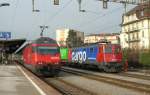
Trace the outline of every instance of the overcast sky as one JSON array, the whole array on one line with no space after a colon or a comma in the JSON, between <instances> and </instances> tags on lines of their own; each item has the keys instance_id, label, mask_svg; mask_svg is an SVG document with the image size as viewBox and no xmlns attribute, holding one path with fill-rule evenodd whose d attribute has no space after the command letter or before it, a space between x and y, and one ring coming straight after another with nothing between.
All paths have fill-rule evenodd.
<instances>
[{"instance_id":1,"label":"overcast sky","mask_svg":"<svg viewBox=\"0 0 150 95\"><path fill-rule=\"evenodd\" d=\"M124 11L123 5L118 3L109 3L108 5L108 9L104 9L102 8L102 4L100 1L94 0L83 0L82 3L82 9L86 10L87 11L83 13L78 11L78 4L77 0L60 0L60 4L59 6L53 5L53 0L35 0L35 9L37 9L41 11L33 14L32 9L32 0L0 0L0 3L6 2L10 3L10 6L6 6L0 7L0 31L12 32L12 39L26 38L29 40L33 40L38 37L40 36L40 34L41 30L39 26L42 25L47 25L50 27L44 31L44 36L55 38L56 33L55 32L56 29L63 28L69 28L81 31L85 33L85 34L89 34L96 33L96 34L101 33L109 33L116 32L114 33L121 31L119 24L121 24L122 20L122 15Z\"/></svg>"}]
</instances>

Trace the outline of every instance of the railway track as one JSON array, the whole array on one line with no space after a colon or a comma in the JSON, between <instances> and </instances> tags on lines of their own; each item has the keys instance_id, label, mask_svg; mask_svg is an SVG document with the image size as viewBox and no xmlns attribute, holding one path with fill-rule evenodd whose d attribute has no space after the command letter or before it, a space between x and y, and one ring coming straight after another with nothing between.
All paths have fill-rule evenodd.
<instances>
[{"instance_id":1,"label":"railway track","mask_svg":"<svg viewBox=\"0 0 150 95\"><path fill-rule=\"evenodd\" d=\"M107 83L116 85L122 87L135 90L138 91L145 92L146 93L150 93L150 85L148 84L139 83L132 81L123 80L123 79L114 78L102 75L97 75L93 74L83 71L72 69L66 68L62 68L62 71L73 74L84 77L90 79L98 81Z\"/></svg>"},{"instance_id":2,"label":"railway track","mask_svg":"<svg viewBox=\"0 0 150 95\"><path fill-rule=\"evenodd\" d=\"M68 82L58 78L48 78L44 79L45 81L56 89L60 91L62 93L64 94L62 95L98 95L96 93L92 92L89 91L80 87L78 87Z\"/></svg>"},{"instance_id":3,"label":"railway track","mask_svg":"<svg viewBox=\"0 0 150 95\"><path fill-rule=\"evenodd\" d=\"M148 80L150 80L150 76L143 75L131 73L121 73L117 75L124 76L131 77L139 79Z\"/></svg>"},{"instance_id":4,"label":"railway track","mask_svg":"<svg viewBox=\"0 0 150 95\"><path fill-rule=\"evenodd\" d=\"M64 80L59 77L49 78L41 77L41 81L42 79L45 83L54 88L61 93L63 94L61 95L97 95L97 93L88 90L84 88L80 87L68 82L69 81ZM94 80L102 82L104 82L117 85L118 86L124 87L129 89L130 88L134 89L135 90L142 91L148 93L150 93L150 85L136 84L137 83L133 84L127 81L126 82L124 81L119 80L121 81L119 81L115 79L111 78L113 79L106 77L101 77L103 76L99 77L101 76L92 75L88 73L78 71L70 70L62 68L63 71L65 72L69 72L69 73L77 75L83 77ZM150 94L145 94L148 95ZM99 93L98 95L100 95ZM104 95L103 93L102 95Z\"/></svg>"},{"instance_id":5,"label":"railway track","mask_svg":"<svg viewBox=\"0 0 150 95\"><path fill-rule=\"evenodd\" d=\"M39 77L35 74L32 72L27 68L22 65L21 66L18 62L14 62L17 63L15 64L20 66L28 73L30 74L28 75L35 77L33 78L44 83L39 83L42 84L42 85L45 84L47 84L47 87L43 89L47 89L47 90L49 89L48 84L51 88L52 87L58 91L59 92L63 94L61 95L97 95L96 93L92 92L89 91L80 87L78 87L68 82L58 78L59 77L53 77L47 78L43 77Z\"/></svg>"}]
</instances>

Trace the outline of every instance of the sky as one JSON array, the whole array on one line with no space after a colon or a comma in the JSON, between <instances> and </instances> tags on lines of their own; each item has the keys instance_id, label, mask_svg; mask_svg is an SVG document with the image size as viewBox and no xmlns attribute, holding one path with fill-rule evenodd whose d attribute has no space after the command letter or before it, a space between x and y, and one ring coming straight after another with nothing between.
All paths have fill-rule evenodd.
<instances>
[{"instance_id":1,"label":"sky","mask_svg":"<svg viewBox=\"0 0 150 95\"><path fill-rule=\"evenodd\" d=\"M122 15L124 12L124 7L122 4L116 3L108 3L108 9L103 9L102 6L102 2L95 0L82 0L82 9L86 10L86 12L79 12L77 0L60 0L60 5L53 5L53 0L35 0L35 9L37 9L41 11L39 12L32 12L32 0L0 0L0 4L5 2L10 3L10 6L6 6L0 7L0 31L7 32L11 32L12 38L10 39L20 39L25 38L28 40L33 40L41 36L40 35L41 30L39 26L44 25L48 26L48 29L45 29L43 35L49 37L56 39L56 29L67 28L74 29L83 32L87 35L89 34L110 33L118 33L122 30L121 29L120 25L122 21ZM132 5L128 5L127 9L129 9L134 6Z\"/></svg>"}]
</instances>

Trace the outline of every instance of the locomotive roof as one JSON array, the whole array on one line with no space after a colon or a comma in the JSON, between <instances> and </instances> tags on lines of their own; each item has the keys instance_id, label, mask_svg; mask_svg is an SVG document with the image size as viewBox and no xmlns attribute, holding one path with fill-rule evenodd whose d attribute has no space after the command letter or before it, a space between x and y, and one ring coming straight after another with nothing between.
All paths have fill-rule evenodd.
<instances>
[{"instance_id":1,"label":"locomotive roof","mask_svg":"<svg viewBox=\"0 0 150 95\"><path fill-rule=\"evenodd\" d=\"M106 43L94 43L90 44L87 44L83 46L79 47L72 47L74 48L78 48L91 47L101 45L120 45L118 44Z\"/></svg>"},{"instance_id":2,"label":"locomotive roof","mask_svg":"<svg viewBox=\"0 0 150 95\"><path fill-rule=\"evenodd\" d=\"M20 48L15 51L15 53L21 53L24 48L28 45L33 44L44 44L42 43L47 44L56 44L58 43L54 40L48 37L41 37L33 41L28 41L24 42Z\"/></svg>"},{"instance_id":3,"label":"locomotive roof","mask_svg":"<svg viewBox=\"0 0 150 95\"><path fill-rule=\"evenodd\" d=\"M47 44L57 44L57 42L55 40L48 37L41 37L39 38L32 42L32 43L37 44L44 44L42 43Z\"/></svg>"}]
</instances>

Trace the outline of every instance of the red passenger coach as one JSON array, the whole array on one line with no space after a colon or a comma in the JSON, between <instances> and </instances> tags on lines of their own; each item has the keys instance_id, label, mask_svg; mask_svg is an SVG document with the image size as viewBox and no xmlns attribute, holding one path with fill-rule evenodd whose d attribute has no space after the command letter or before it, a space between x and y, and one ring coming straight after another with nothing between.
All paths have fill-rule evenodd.
<instances>
[{"instance_id":1,"label":"red passenger coach","mask_svg":"<svg viewBox=\"0 0 150 95\"><path fill-rule=\"evenodd\" d=\"M58 74L60 69L60 56L59 47L56 41L50 38L46 37L41 37L25 47L23 51L23 57L24 65L28 68L34 72L39 75L48 75L53 76Z\"/></svg>"}]
</instances>

